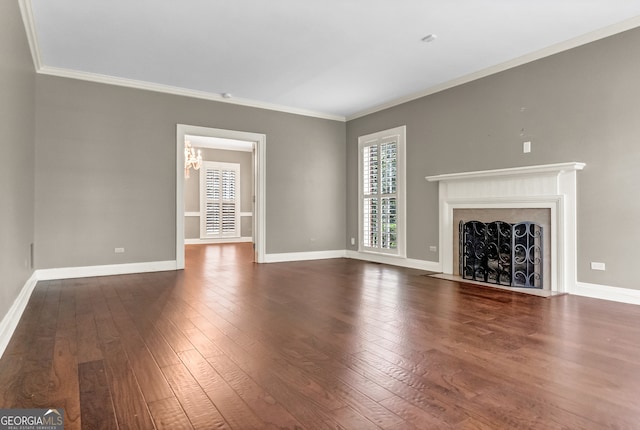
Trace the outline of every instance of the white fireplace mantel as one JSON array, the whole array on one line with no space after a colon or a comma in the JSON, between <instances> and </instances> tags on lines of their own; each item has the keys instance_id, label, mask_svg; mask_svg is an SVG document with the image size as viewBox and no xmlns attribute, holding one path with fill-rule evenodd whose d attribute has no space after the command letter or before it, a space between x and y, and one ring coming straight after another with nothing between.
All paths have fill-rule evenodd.
<instances>
[{"instance_id":1,"label":"white fireplace mantel","mask_svg":"<svg viewBox=\"0 0 640 430\"><path fill-rule=\"evenodd\" d=\"M572 292L576 285L577 279L576 256L577 252L576 237L576 172L584 168L586 164L577 162L562 163L480 171L445 174L426 177L427 181L439 183L439 259L444 274L453 274L453 209L505 208L548 208L551 212L551 283L550 290L554 292Z\"/></svg>"}]
</instances>

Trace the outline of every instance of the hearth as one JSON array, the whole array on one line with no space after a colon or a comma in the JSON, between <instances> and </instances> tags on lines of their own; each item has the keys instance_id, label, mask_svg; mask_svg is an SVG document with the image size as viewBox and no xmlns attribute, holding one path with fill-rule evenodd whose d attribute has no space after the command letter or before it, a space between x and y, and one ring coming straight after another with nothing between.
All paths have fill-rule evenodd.
<instances>
[{"instance_id":1,"label":"hearth","mask_svg":"<svg viewBox=\"0 0 640 430\"><path fill-rule=\"evenodd\" d=\"M543 288L543 227L537 223L529 222L510 223L503 221L495 221L487 223L475 220L467 221L461 220L459 224L459 272L462 278L477 281L506 286L524 288Z\"/></svg>"}]
</instances>

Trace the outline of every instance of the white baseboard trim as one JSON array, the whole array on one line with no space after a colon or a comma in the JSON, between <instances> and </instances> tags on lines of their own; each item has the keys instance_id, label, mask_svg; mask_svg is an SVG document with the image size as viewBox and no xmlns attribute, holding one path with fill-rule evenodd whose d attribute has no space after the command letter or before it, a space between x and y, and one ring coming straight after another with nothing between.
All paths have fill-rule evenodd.
<instances>
[{"instance_id":1,"label":"white baseboard trim","mask_svg":"<svg viewBox=\"0 0 640 430\"><path fill-rule=\"evenodd\" d=\"M438 262L390 256L347 250L346 253L347 258L355 259L403 267L441 273L442 271L442 265Z\"/></svg>"},{"instance_id":2,"label":"white baseboard trim","mask_svg":"<svg viewBox=\"0 0 640 430\"><path fill-rule=\"evenodd\" d=\"M38 280L47 280L66 279L90 277L116 275L151 272L177 270L177 264L175 260L170 261L163 261L106 265L76 267L45 269L36 270Z\"/></svg>"},{"instance_id":3,"label":"white baseboard trim","mask_svg":"<svg viewBox=\"0 0 640 430\"><path fill-rule=\"evenodd\" d=\"M0 322L0 358L1 358L13 334L27 305L33 291L38 281L90 277L152 272L163 271L177 270L177 264L174 259L173 261L163 261L92 266L46 269L36 270L26 282L10 309Z\"/></svg>"},{"instance_id":4,"label":"white baseboard trim","mask_svg":"<svg viewBox=\"0 0 640 430\"><path fill-rule=\"evenodd\" d=\"M371 253L364 253L348 250L334 250L330 251L324 251L302 252L291 253L265 254L265 263L287 262L313 260L339 258L346 258L355 259L403 267L436 272L441 272L441 264L437 262L373 254Z\"/></svg>"},{"instance_id":5,"label":"white baseboard trim","mask_svg":"<svg viewBox=\"0 0 640 430\"><path fill-rule=\"evenodd\" d=\"M329 251L322 251L300 252L287 253L269 254L265 254L265 263L290 262L297 261L318 260L322 259L345 258L345 250L331 250Z\"/></svg>"},{"instance_id":6,"label":"white baseboard trim","mask_svg":"<svg viewBox=\"0 0 640 430\"><path fill-rule=\"evenodd\" d=\"M629 289L581 282L577 282L576 287L569 293L571 294L600 299L640 305L640 290Z\"/></svg>"},{"instance_id":7,"label":"white baseboard trim","mask_svg":"<svg viewBox=\"0 0 640 430\"><path fill-rule=\"evenodd\" d=\"M9 310L0 323L0 359L5 351L27 305L31 295L36 285L38 280L36 272L35 271L29 279L28 279L15 300Z\"/></svg>"},{"instance_id":8,"label":"white baseboard trim","mask_svg":"<svg viewBox=\"0 0 640 430\"><path fill-rule=\"evenodd\" d=\"M136 263L36 270L25 284L9 310L0 322L0 358L1 358L16 328L36 285L39 280L52 280L151 272L177 270L176 261L158 261L156 262ZM377 255L348 250L334 250L330 251L297 252L293 253L265 254L265 263L301 261L322 259L343 258L349 258L435 272L441 272L441 264L437 262ZM629 289L581 282L578 282L571 294L600 299L640 305L640 290Z\"/></svg>"},{"instance_id":9,"label":"white baseboard trim","mask_svg":"<svg viewBox=\"0 0 640 430\"><path fill-rule=\"evenodd\" d=\"M254 241L252 237L237 237L235 238L229 238L207 239L185 239L184 241L185 245L212 244L231 243L245 243Z\"/></svg>"}]
</instances>

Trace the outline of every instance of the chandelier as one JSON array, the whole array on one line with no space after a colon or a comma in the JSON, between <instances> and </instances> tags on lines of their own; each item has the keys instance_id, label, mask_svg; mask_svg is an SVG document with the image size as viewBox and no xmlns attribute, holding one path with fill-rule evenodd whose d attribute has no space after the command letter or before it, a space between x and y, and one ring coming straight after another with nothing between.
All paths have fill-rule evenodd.
<instances>
[{"instance_id":1,"label":"chandelier","mask_svg":"<svg viewBox=\"0 0 640 430\"><path fill-rule=\"evenodd\" d=\"M190 178L190 169L192 168L196 170L199 170L202 164L202 158L200 148L197 152L197 157L194 149L189 141L185 141L185 147L184 151L185 157L185 178Z\"/></svg>"}]
</instances>

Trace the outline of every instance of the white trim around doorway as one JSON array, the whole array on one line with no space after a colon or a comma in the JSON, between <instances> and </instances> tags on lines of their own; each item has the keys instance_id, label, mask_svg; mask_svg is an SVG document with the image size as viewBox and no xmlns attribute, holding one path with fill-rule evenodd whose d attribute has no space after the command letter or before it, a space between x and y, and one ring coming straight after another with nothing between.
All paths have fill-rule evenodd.
<instances>
[{"instance_id":1,"label":"white trim around doorway","mask_svg":"<svg viewBox=\"0 0 640 430\"><path fill-rule=\"evenodd\" d=\"M255 248L255 261L259 263L265 262L266 212L266 135L264 134L196 126L181 124L177 124L176 139L176 261L177 269L183 269L185 264L184 255L185 240L184 235L184 145L185 135L195 135L253 142L254 146L254 184L255 196L253 229Z\"/></svg>"}]
</instances>

